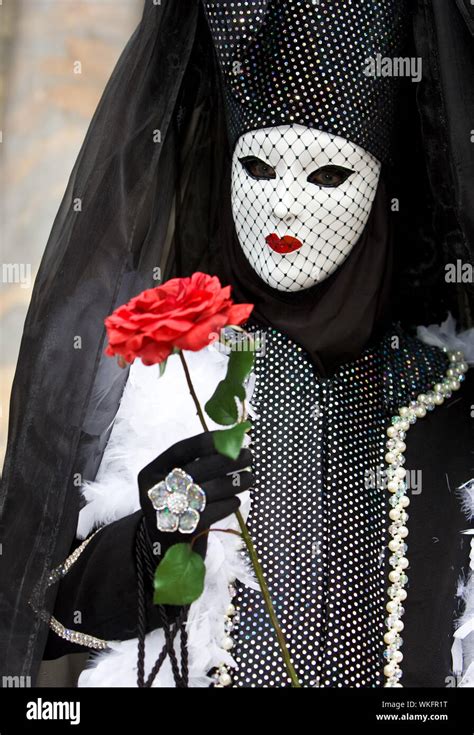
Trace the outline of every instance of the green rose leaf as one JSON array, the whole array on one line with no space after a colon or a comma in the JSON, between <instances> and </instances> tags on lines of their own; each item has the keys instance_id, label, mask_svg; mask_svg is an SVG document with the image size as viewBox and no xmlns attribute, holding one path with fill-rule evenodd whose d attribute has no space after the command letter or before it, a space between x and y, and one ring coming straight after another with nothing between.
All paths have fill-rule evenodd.
<instances>
[{"instance_id":1,"label":"green rose leaf","mask_svg":"<svg viewBox=\"0 0 474 735\"><path fill-rule=\"evenodd\" d=\"M243 401L245 397L245 389L240 385L234 385L226 379L219 382L219 383L214 393L205 405L206 413L218 424L227 426L235 424L238 419L238 408L236 402L236 397Z\"/></svg>"},{"instance_id":2,"label":"green rose leaf","mask_svg":"<svg viewBox=\"0 0 474 735\"><path fill-rule=\"evenodd\" d=\"M191 548L190 544L180 543L170 547L155 571L154 584L154 603L181 606L190 604L200 597L204 589L205 565L202 557Z\"/></svg>"},{"instance_id":3,"label":"green rose leaf","mask_svg":"<svg viewBox=\"0 0 474 735\"><path fill-rule=\"evenodd\" d=\"M253 366L254 360L254 351L246 351L231 351L228 363L226 377L218 385L214 393L205 405L205 409L210 418L220 425L229 426L235 424L238 420L238 408L235 400L245 401L245 390L243 383L249 374Z\"/></svg>"},{"instance_id":4,"label":"green rose leaf","mask_svg":"<svg viewBox=\"0 0 474 735\"><path fill-rule=\"evenodd\" d=\"M238 456L242 447L244 436L247 430L251 429L251 423L248 421L244 421L229 429L212 431L215 449L221 454L228 457L233 460L237 459Z\"/></svg>"},{"instance_id":5,"label":"green rose leaf","mask_svg":"<svg viewBox=\"0 0 474 735\"><path fill-rule=\"evenodd\" d=\"M253 367L255 354L253 350L244 350L240 351L236 350L232 350L229 357L226 378L229 381L233 384L243 385L243 383L250 373Z\"/></svg>"}]
</instances>

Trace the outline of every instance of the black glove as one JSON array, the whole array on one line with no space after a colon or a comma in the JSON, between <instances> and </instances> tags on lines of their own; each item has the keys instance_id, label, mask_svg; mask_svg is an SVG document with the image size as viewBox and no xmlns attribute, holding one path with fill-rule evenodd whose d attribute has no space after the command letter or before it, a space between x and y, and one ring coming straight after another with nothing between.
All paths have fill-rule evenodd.
<instances>
[{"instance_id":1,"label":"black glove","mask_svg":"<svg viewBox=\"0 0 474 735\"><path fill-rule=\"evenodd\" d=\"M215 449L211 433L205 432L175 444L142 469L138 475L138 481L140 493L140 503L144 514L146 527L149 539L152 545L157 542L160 544L160 557L163 557L169 547L175 543L190 542L192 538L211 525L235 512L240 504L237 494L249 489L254 482L254 476L249 470L252 458L251 452L247 449L242 450L237 460L231 460L220 454ZM156 512L148 495L148 491L152 486L165 479L166 475L175 468L179 468L187 472L206 494L206 506L201 515L199 524L193 533L187 534L180 532L160 532L157 527ZM195 541L193 548L204 558L207 550L207 533Z\"/></svg>"}]
</instances>

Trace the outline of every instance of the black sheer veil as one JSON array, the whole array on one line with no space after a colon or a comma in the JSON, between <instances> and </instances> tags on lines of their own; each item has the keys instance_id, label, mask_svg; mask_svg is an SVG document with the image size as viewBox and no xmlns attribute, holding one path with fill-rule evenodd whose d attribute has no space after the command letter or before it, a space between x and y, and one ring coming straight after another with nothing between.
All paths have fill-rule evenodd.
<instances>
[{"instance_id":1,"label":"black sheer veil","mask_svg":"<svg viewBox=\"0 0 474 735\"><path fill-rule=\"evenodd\" d=\"M48 629L33 613L28 602L34 586L68 555L76 533L81 479L94 479L128 373L104 355L105 339L103 320L113 309L146 287L157 285L156 275L164 279L179 270L184 259L187 272L206 267L217 202L214 189L219 183L221 161L214 152L223 148L224 127L216 101L217 72L198 0L176 0L159 4L146 0L142 20L124 50L102 96L70 178L41 263L25 324L11 400L9 435L2 490L1 620L0 659L4 676L34 676L40 662ZM187 213L180 225L180 239L175 238L177 212ZM55 598L49 598L50 610Z\"/></svg>"}]
</instances>

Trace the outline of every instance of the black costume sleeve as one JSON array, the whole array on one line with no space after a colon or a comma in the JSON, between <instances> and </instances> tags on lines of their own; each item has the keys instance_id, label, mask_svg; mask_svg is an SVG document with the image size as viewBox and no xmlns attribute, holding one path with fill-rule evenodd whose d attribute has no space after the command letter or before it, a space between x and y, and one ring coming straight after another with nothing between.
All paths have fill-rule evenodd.
<instances>
[{"instance_id":1,"label":"black costume sleeve","mask_svg":"<svg viewBox=\"0 0 474 735\"><path fill-rule=\"evenodd\" d=\"M126 640L137 636L137 582L135 540L143 515L141 510L104 527L88 545L60 582L53 615L66 627L107 640ZM68 642L50 630L44 656L45 659L52 659L71 653L84 652L90 649ZM147 632L161 626L161 619L157 608L152 601L153 594L151 580L145 577L145 590L147 605ZM169 620L177 616L178 607L167 607ZM160 559L156 558L154 562L155 567ZM80 623L76 622L78 616L80 612Z\"/></svg>"}]
</instances>

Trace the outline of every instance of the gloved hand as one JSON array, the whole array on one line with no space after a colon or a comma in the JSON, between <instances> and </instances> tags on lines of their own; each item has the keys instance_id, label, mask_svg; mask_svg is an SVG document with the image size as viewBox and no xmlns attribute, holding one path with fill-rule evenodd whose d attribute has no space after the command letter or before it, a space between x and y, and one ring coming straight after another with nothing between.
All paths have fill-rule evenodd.
<instances>
[{"instance_id":1,"label":"gloved hand","mask_svg":"<svg viewBox=\"0 0 474 735\"><path fill-rule=\"evenodd\" d=\"M176 443L140 471L138 478L141 505L150 542L160 544L160 557L163 557L169 547L177 543L190 542L192 538L218 521L234 513L240 505L237 495L251 487L254 481L254 477L251 471L242 471L250 468L252 457L248 449L242 450L237 460L231 460L216 452L210 431ZM206 506L201 515L199 524L193 533L188 534L180 532L160 532L157 527L156 511L148 495L148 490L154 485L164 479L169 472L175 468L179 468L187 472L206 494ZM207 549L207 533L196 540L193 547L204 559Z\"/></svg>"}]
</instances>

